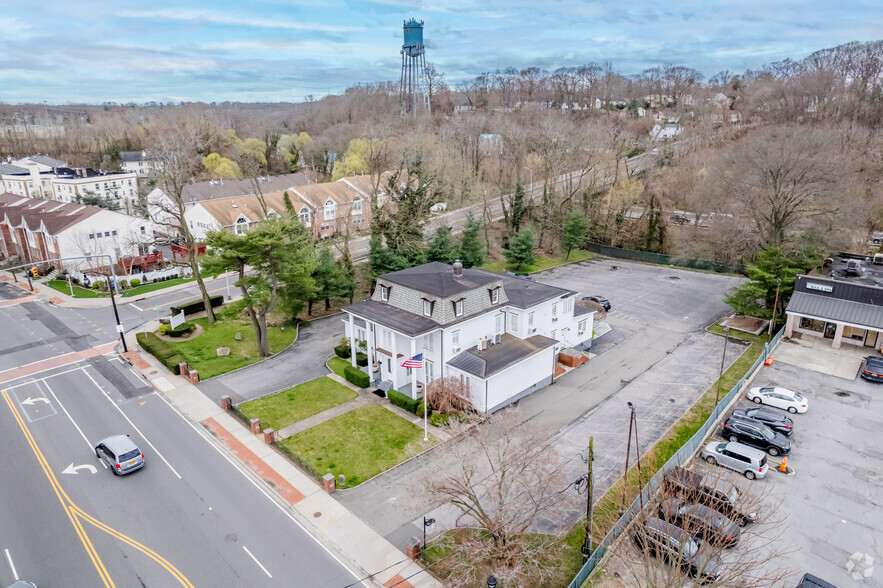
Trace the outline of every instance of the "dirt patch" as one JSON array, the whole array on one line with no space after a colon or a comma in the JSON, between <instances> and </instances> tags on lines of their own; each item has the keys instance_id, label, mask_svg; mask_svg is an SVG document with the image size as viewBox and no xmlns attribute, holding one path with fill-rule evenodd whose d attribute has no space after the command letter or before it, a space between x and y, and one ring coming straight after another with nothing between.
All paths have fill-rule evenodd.
<instances>
[{"instance_id":1,"label":"dirt patch","mask_svg":"<svg viewBox=\"0 0 883 588\"><path fill-rule=\"evenodd\" d=\"M198 324L195 325L195 330L186 336L180 337L172 337L158 332L154 333L162 340L170 342L177 342L190 340L197 337L202 334L203 330L204 330L202 326Z\"/></svg>"},{"instance_id":2,"label":"dirt patch","mask_svg":"<svg viewBox=\"0 0 883 588\"><path fill-rule=\"evenodd\" d=\"M721 322L722 326L737 330L754 334L759 334L769 325L769 321L760 318L742 315L729 317Z\"/></svg>"}]
</instances>

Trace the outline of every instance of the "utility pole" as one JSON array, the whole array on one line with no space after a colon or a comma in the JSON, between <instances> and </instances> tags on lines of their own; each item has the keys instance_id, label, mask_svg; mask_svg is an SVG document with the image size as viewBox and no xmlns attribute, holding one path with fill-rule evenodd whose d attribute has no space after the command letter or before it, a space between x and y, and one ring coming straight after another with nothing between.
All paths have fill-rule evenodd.
<instances>
[{"instance_id":1,"label":"utility pole","mask_svg":"<svg viewBox=\"0 0 883 588\"><path fill-rule=\"evenodd\" d=\"M725 344L722 358L719 378L717 388L715 406L716 407L719 402L720 390L721 392L722 378L725 361L729 330L730 330L729 326L725 326Z\"/></svg>"},{"instance_id":2,"label":"utility pole","mask_svg":"<svg viewBox=\"0 0 883 588\"><path fill-rule=\"evenodd\" d=\"M629 420L629 431L627 447L625 467L623 479L622 493L623 503L623 511L625 508L625 502L627 482L629 467L630 450L632 435L633 421L634 423L633 414L631 412ZM628 404L631 409L632 404L630 401Z\"/></svg>"},{"instance_id":3,"label":"utility pole","mask_svg":"<svg viewBox=\"0 0 883 588\"><path fill-rule=\"evenodd\" d=\"M781 278L776 277L777 286L774 305L772 318L770 322L768 335L771 339L773 332L775 321L777 308L777 304L781 282Z\"/></svg>"},{"instance_id":4,"label":"utility pole","mask_svg":"<svg viewBox=\"0 0 883 588\"><path fill-rule=\"evenodd\" d=\"M584 544L582 550L583 556L587 559L591 554L593 550L592 534L593 508L593 437L590 436L587 465L587 496L586 513L585 536Z\"/></svg>"}]
</instances>

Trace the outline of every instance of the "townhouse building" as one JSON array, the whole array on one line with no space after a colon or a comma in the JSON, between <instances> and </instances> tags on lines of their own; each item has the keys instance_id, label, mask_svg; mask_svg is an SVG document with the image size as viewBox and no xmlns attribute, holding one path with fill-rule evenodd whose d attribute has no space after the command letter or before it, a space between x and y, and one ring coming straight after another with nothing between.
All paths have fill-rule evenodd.
<instances>
[{"instance_id":1,"label":"townhouse building","mask_svg":"<svg viewBox=\"0 0 883 588\"><path fill-rule=\"evenodd\" d=\"M487 413L497 410L551 383L555 375L559 351L565 348L587 349L591 346L594 312L577 304L577 292L476 268L466 269L458 262L453 265L433 262L379 276L371 299L344 308L346 336L350 339L354 366L357 351L363 351L369 358L368 372L375 387L397 390L415 399L422 396L426 384L437 378L452 376L459 379L468 390L474 410ZM423 353L423 369L401 368L402 361Z\"/></svg>"}]
</instances>

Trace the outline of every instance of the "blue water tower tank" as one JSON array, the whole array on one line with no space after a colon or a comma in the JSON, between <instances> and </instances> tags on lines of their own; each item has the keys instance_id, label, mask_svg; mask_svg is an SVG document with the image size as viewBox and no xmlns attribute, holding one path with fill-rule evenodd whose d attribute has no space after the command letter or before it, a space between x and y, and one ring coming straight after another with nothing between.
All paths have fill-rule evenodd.
<instances>
[{"instance_id":1,"label":"blue water tower tank","mask_svg":"<svg viewBox=\"0 0 883 588\"><path fill-rule=\"evenodd\" d=\"M423 47L423 21L417 21L414 17L404 22L404 47Z\"/></svg>"}]
</instances>

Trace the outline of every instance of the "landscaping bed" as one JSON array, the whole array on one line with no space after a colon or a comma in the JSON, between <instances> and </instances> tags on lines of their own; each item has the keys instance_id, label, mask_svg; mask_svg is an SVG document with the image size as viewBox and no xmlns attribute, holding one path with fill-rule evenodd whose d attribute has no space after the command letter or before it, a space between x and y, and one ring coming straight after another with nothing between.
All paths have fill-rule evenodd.
<instances>
[{"instance_id":1,"label":"landscaping bed","mask_svg":"<svg viewBox=\"0 0 883 588\"><path fill-rule=\"evenodd\" d=\"M109 296L109 293L85 288L79 285L73 284L73 298L97 298ZM43 283L49 287L66 295L71 296L71 289L66 280L50 280Z\"/></svg>"},{"instance_id":2,"label":"landscaping bed","mask_svg":"<svg viewBox=\"0 0 883 588\"><path fill-rule=\"evenodd\" d=\"M260 418L262 428L272 428L277 431L289 425L354 399L358 396L356 392L327 377L320 377L275 394L270 395L240 404L238 409L246 419Z\"/></svg>"},{"instance_id":3,"label":"landscaping bed","mask_svg":"<svg viewBox=\"0 0 883 588\"><path fill-rule=\"evenodd\" d=\"M198 370L200 379L204 380L257 362L263 359L259 354L253 327L249 321L236 318L225 318L210 326L207 318L198 318L191 321L203 329L203 333L197 337L184 341L166 343L194 369ZM269 349L271 353L278 353L293 343L296 337L297 329L289 325L283 332L279 327L268 327ZM217 356L216 350L221 347L228 347L231 351L229 356ZM235 336L237 332L243 336L241 341L236 340Z\"/></svg>"},{"instance_id":4,"label":"landscaping bed","mask_svg":"<svg viewBox=\"0 0 883 588\"><path fill-rule=\"evenodd\" d=\"M436 440L432 436L428 442L423 443L423 430L381 406L371 404L355 409L281 441L277 445L296 462L309 471L318 479L328 473L345 475L347 487L353 487L402 462L435 444Z\"/></svg>"}]
</instances>

